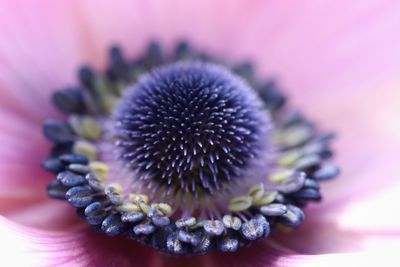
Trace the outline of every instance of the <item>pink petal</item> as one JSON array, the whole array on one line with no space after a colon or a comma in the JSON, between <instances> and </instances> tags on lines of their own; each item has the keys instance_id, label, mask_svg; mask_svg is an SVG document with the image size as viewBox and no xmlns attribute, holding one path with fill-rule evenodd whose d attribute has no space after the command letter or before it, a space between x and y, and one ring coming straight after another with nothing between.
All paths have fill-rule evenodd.
<instances>
[{"instance_id":1,"label":"pink petal","mask_svg":"<svg viewBox=\"0 0 400 267\"><path fill-rule=\"evenodd\" d=\"M325 188L329 198L336 202L340 199L346 199L350 195L361 196L375 192L380 188L386 187L396 180L394 173L398 173L396 165L396 159L400 145L400 128L395 119L400 115L400 110L396 102L400 94L395 84L382 84L378 90L368 89L351 91L347 94L340 92L331 92L327 98L314 103L312 109L317 110L324 110L323 114L316 112L314 116L321 122L325 119L324 126L337 130L339 136L336 143L338 160L343 172L342 178L337 180ZM339 189L342 194L335 194ZM355 187L359 190L354 192Z\"/></svg>"},{"instance_id":2,"label":"pink petal","mask_svg":"<svg viewBox=\"0 0 400 267\"><path fill-rule=\"evenodd\" d=\"M20 226L7 220L0 216L0 232L3 242L0 243L3 260L15 266L52 266L67 262L65 260L69 258L75 258L75 262L82 262L82 254L79 249L76 248L76 243L71 235L67 234L55 233L36 230Z\"/></svg>"},{"instance_id":3,"label":"pink petal","mask_svg":"<svg viewBox=\"0 0 400 267\"><path fill-rule=\"evenodd\" d=\"M206 256L201 256L190 258L176 258L162 257L155 251L136 242L120 238L113 238L95 234L86 227L72 228L62 232L40 230L22 226L0 217L0 234L5 242L0 242L3 258L15 266L133 266L149 267L186 266L208 266L212 267L237 266L264 266L268 263L272 263L284 255L289 255L288 251L282 253L281 249L265 242L258 242L250 248L242 250L234 254L212 253Z\"/></svg>"},{"instance_id":4,"label":"pink petal","mask_svg":"<svg viewBox=\"0 0 400 267\"><path fill-rule=\"evenodd\" d=\"M294 252L289 250L278 244L270 240L264 240L253 243L249 248L243 248L237 252L233 253L215 253L211 254L210 266L220 267L219 266L227 267L260 266L264 267L269 266L275 266L275 264L280 258L284 258L295 254Z\"/></svg>"},{"instance_id":5,"label":"pink petal","mask_svg":"<svg viewBox=\"0 0 400 267\"><path fill-rule=\"evenodd\" d=\"M84 62L95 63L99 60L94 51L93 45L90 49L86 46L91 37L81 25L85 22L80 20L79 11L74 3L70 1L62 1L57 3L50 1L44 1L40 6L29 2L31 1L21 1L5 2L1 4L0 15L0 22L3 26L0 32L0 87L5 89L0 91L2 106L21 112L26 116L36 118L48 117L53 110L49 102L49 93L57 87L75 83L75 75L76 67Z\"/></svg>"},{"instance_id":6,"label":"pink petal","mask_svg":"<svg viewBox=\"0 0 400 267\"><path fill-rule=\"evenodd\" d=\"M184 266L208 266L212 267L237 266L340 266L339 264L346 266L375 266L385 260L386 265L391 262L395 263L397 259L396 254L399 242L387 243L387 240L376 240L376 250L355 254L296 255L289 252L283 252L278 248L265 242L258 242L251 247L232 254L213 253L206 256L176 259L161 257L150 249L142 246L133 241L96 235L84 228L76 228L64 232L44 231L18 225L0 217L0 234L5 242L0 243L3 261L11 263L15 266L138 266L146 267L151 266L175 267Z\"/></svg>"},{"instance_id":7,"label":"pink petal","mask_svg":"<svg viewBox=\"0 0 400 267\"><path fill-rule=\"evenodd\" d=\"M338 221L339 225L344 229L349 229L370 234L372 237L381 236L388 236L400 238L400 217L397 213L398 207L398 200L400 193L400 184L398 181L388 189L383 191L379 191L367 197L362 198L347 205Z\"/></svg>"},{"instance_id":8,"label":"pink petal","mask_svg":"<svg viewBox=\"0 0 400 267\"><path fill-rule=\"evenodd\" d=\"M190 258L177 258L161 257L157 252L134 241L130 241L122 238L113 238L95 234L86 227L71 229L61 232L40 230L18 225L0 217L0 234L4 239L10 241L0 243L2 251L6 257L7 262L11 262L16 266L130 266L153 267L162 266L198 266L222 267L227 266L262 266L258 264L272 263L280 256L288 254L265 242L258 242L248 249L244 249L234 254L213 253L209 255Z\"/></svg>"},{"instance_id":9,"label":"pink petal","mask_svg":"<svg viewBox=\"0 0 400 267\"><path fill-rule=\"evenodd\" d=\"M289 232L277 231L271 235L271 238L283 246L300 254L314 254L335 253L360 251L363 246L363 240L368 237L365 233L350 229L344 229L337 223L336 219L326 219L326 212L318 212L318 210L306 210L306 219L300 227Z\"/></svg>"},{"instance_id":10,"label":"pink petal","mask_svg":"<svg viewBox=\"0 0 400 267\"><path fill-rule=\"evenodd\" d=\"M49 143L45 142L42 134L41 123L37 121L32 121L9 111L0 110L0 127L2 130L0 134L0 142L1 146L0 155L0 213L8 209L20 207L27 207L35 201L40 201L47 198L45 191L46 186L51 176L43 171L41 167L41 160L46 157L49 149Z\"/></svg>"},{"instance_id":11,"label":"pink petal","mask_svg":"<svg viewBox=\"0 0 400 267\"><path fill-rule=\"evenodd\" d=\"M62 230L67 229L74 225L79 224L83 225L88 228L90 227L87 223L79 219L76 213L75 209L71 208L66 202L50 200L48 197L44 200L38 200L34 199L28 206L25 201L25 207L18 206L8 210L2 211L2 215L15 222L38 229L49 230ZM14 203L16 199L11 199L10 202Z\"/></svg>"},{"instance_id":12,"label":"pink petal","mask_svg":"<svg viewBox=\"0 0 400 267\"><path fill-rule=\"evenodd\" d=\"M336 267L339 266L378 266L382 265L389 266L397 266L398 262L397 254L393 251L389 252L388 251L384 252L377 252L350 254L334 254L314 255L316 256L308 255L301 255L283 258L276 262L274 266L286 266L284 267L294 266L298 267L305 266L309 267L316 266Z\"/></svg>"},{"instance_id":13,"label":"pink petal","mask_svg":"<svg viewBox=\"0 0 400 267\"><path fill-rule=\"evenodd\" d=\"M121 240L117 238L109 238L102 236L97 236L86 228L82 229L74 229L64 232L55 232L39 230L18 225L0 217L0 232L3 242L0 243L0 247L2 251L2 260L15 266L123 266L151 266L150 264L153 260L154 252L132 241Z\"/></svg>"},{"instance_id":14,"label":"pink petal","mask_svg":"<svg viewBox=\"0 0 400 267\"><path fill-rule=\"evenodd\" d=\"M300 228L289 235L283 235L276 238L280 242L297 251L305 253L358 251L363 248L368 240L390 234L400 240L400 216L395 211L400 196L397 179L400 175L397 165L397 161L400 144L400 126L394 119L400 116L400 111L396 102L400 95L398 90L393 86L388 85L377 90L356 91L344 97L339 93L330 93L331 97L314 104L313 109L317 110L324 109L326 114L314 113L323 122L325 117L329 118L328 122L333 125L332 129L338 129L339 136L336 142L337 159L342 170L341 176L337 179L324 185L322 189L324 200L320 205L311 207L306 209L306 220ZM307 246L302 245L307 238ZM373 109L370 103L374 103ZM327 242L328 239L335 242Z\"/></svg>"}]
</instances>

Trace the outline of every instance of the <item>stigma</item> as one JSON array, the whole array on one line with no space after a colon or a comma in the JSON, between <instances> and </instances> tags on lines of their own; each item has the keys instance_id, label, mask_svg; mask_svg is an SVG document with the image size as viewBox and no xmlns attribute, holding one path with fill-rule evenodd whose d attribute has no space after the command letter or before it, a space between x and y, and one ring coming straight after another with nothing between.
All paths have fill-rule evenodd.
<instances>
[{"instance_id":1,"label":"stigma","mask_svg":"<svg viewBox=\"0 0 400 267\"><path fill-rule=\"evenodd\" d=\"M48 187L48 196L66 201L77 210L81 218L100 232L110 236L121 236L141 242L165 253L193 255L204 254L214 249L226 252L232 252L278 229L298 227L305 218L302 209L308 202L321 200L319 182L336 177L340 169L328 162L332 155L329 145L333 135L329 133L322 133L300 113L286 105L286 99L275 83L269 80L262 82L257 78L250 64L228 64L223 60L204 53L196 52L185 43L179 43L172 54L164 54L159 44L151 43L143 55L131 61L127 60L118 47L111 48L109 67L105 72L97 73L87 66L79 70L80 85L55 92L52 100L56 107L68 117L64 121L49 119L44 123L44 134L54 145L49 158L43 161L43 168L57 175Z\"/></svg>"},{"instance_id":2,"label":"stigma","mask_svg":"<svg viewBox=\"0 0 400 267\"><path fill-rule=\"evenodd\" d=\"M266 144L268 140L267 130L270 125L267 109L263 109L261 101L257 98L256 93L241 79L219 66L205 63L176 63L155 70L141 78L136 85L128 89L115 113L117 144L122 148L120 158L125 161L136 175L136 179L144 181L151 186L167 192L190 194L197 199L206 194L214 194L229 186L238 179L244 179L256 158L264 157L268 150Z\"/></svg>"}]
</instances>

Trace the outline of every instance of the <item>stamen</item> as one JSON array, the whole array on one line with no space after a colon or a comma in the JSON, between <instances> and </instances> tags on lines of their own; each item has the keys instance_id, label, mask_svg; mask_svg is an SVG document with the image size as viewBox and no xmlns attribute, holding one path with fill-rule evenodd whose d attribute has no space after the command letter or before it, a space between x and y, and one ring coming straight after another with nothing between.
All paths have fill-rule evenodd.
<instances>
[{"instance_id":1,"label":"stamen","mask_svg":"<svg viewBox=\"0 0 400 267\"><path fill-rule=\"evenodd\" d=\"M111 236L121 236L139 241L165 253L180 255L202 255L213 249L225 252L233 252L255 240L268 236L271 231L286 230L298 227L305 218L301 208L311 201L319 201L321 197L319 182L339 175L339 168L326 161L334 155L328 146L334 134L321 134L313 123L286 105L287 100L274 81L259 81L250 63L217 65L225 61L195 50L184 42L178 43L172 56L165 55L160 44L154 42L149 45L143 55L131 61L125 58L120 48L114 46L110 52L110 63L105 73L97 73L87 65L79 70L80 86L59 90L53 96L52 101L60 111L68 116L64 121L48 119L43 126L44 136L54 144L49 157L41 165L56 177L47 187L49 196L66 201L77 210L78 215L99 232Z\"/></svg>"}]
</instances>

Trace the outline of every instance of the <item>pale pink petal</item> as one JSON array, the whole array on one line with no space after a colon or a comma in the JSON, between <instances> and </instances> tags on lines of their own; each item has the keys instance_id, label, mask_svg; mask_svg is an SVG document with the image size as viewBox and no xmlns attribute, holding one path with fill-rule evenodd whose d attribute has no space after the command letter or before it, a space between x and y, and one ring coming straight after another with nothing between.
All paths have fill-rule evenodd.
<instances>
[{"instance_id":1,"label":"pale pink petal","mask_svg":"<svg viewBox=\"0 0 400 267\"><path fill-rule=\"evenodd\" d=\"M280 1L245 1L241 0L216 3L212 1L163 1L157 0L139 4L133 1L120 1L118 5L107 1L84 1L83 13L88 19L89 26L100 40L100 44L105 47L113 42L121 43L131 54L141 49L141 41L152 37L170 43L181 37L187 37L200 47L206 48L219 54L233 56L237 58L249 57L257 62L265 74L279 76L290 92L303 96L307 92L323 93L332 90L346 90L351 86L357 86L359 90L364 86L372 83L376 84L396 75L399 64L400 53L396 53L400 38L400 33L394 30L400 25L397 17L400 5L392 1L384 3L380 1L353 1L351 5L347 3L334 1L299 3L287 3Z\"/></svg>"},{"instance_id":2,"label":"pale pink petal","mask_svg":"<svg viewBox=\"0 0 400 267\"><path fill-rule=\"evenodd\" d=\"M291 255L295 255L293 252L281 246L270 241L264 241L266 240L253 243L250 247L242 249L233 253L211 252L204 256L186 257L165 257L155 258L155 263L151 266L170 267L185 267L189 266L198 267L204 266L211 267L245 267L258 266L262 267L271 266L275 266L274 264L279 258Z\"/></svg>"},{"instance_id":3,"label":"pale pink petal","mask_svg":"<svg viewBox=\"0 0 400 267\"><path fill-rule=\"evenodd\" d=\"M400 238L400 217L398 214L398 201L400 193L400 183L398 182L385 191L379 191L366 197L360 199L347 205L343 212L342 216L338 220L338 224L344 229L351 229L369 234L373 236L376 235L386 235Z\"/></svg>"},{"instance_id":4,"label":"pale pink petal","mask_svg":"<svg viewBox=\"0 0 400 267\"><path fill-rule=\"evenodd\" d=\"M2 242L0 242L0 247L2 251L2 261L15 266L52 266L64 264L65 267L69 260L69 262L81 263L83 253L76 245L75 236L65 233L55 233L36 230L29 228L20 226L5 219L0 216L0 234L2 237Z\"/></svg>"},{"instance_id":5,"label":"pale pink petal","mask_svg":"<svg viewBox=\"0 0 400 267\"><path fill-rule=\"evenodd\" d=\"M334 218L326 219L326 214L330 212L318 212L318 210L310 210L306 209L306 219L300 227L289 232L277 231L271 235L271 238L283 246L300 254L319 254L330 253L349 252L360 251L363 247L363 240L368 237L365 233L351 229L346 229L341 227Z\"/></svg>"},{"instance_id":6,"label":"pale pink petal","mask_svg":"<svg viewBox=\"0 0 400 267\"><path fill-rule=\"evenodd\" d=\"M48 231L22 226L0 217L0 234L5 242L0 242L4 262L9 262L16 266L113 266L170 267L184 267L189 265L194 267L207 266L213 267L256 266L273 266L274 262L284 255L292 255L292 253L283 251L275 245L265 242L257 242L251 247L232 254L214 253L204 256L188 258L177 258L162 256L150 248L141 245L136 242L120 238L112 238L101 235L97 235L85 227L71 228L65 231Z\"/></svg>"},{"instance_id":7,"label":"pale pink petal","mask_svg":"<svg viewBox=\"0 0 400 267\"><path fill-rule=\"evenodd\" d=\"M346 97L338 95L333 99L314 104L313 108L317 110L324 108L326 114L314 113L322 123L327 116L329 124L334 125L333 129L337 129L339 136L336 142L337 154L337 159L342 170L341 177L322 186L324 201L319 205L315 205L305 210L307 218L304 225L284 239L284 243L289 247L305 253L352 251L361 249L369 238L390 233L395 237L400 239L400 216L395 212L399 197L397 182L400 175L397 160L400 147L400 125L395 118L400 117L400 109L396 103L399 96L399 92L395 85L387 85L377 90L356 91ZM305 238L312 241L306 246L300 245ZM336 242L326 242L328 237ZM320 229L315 234L311 229Z\"/></svg>"},{"instance_id":8,"label":"pale pink petal","mask_svg":"<svg viewBox=\"0 0 400 267\"><path fill-rule=\"evenodd\" d=\"M136 242L120 238L112 238L101 235L97 235L85 227L73 228L60 232L40 230L18 225L6 219L0 217L0 235L8 242L1 242L0 247L6 258L2 258L16 266L110 266L173 267L184 267L189 265L194 267L207 266L213 267L256 266L268 266L284 255L288 255L293 253L282 251L281 247L265 242L257 242L251 248L245 249L233 254L215 253L204 256L189 258L178 258L162 256L150 248L141 245Z\"/></svg>"},{"instance_id":9,"label":"pale pink petal","mask_svg":"<svg viewBox=\"0 0 400 267\"><path fill-rule=\"evenodd\" d=\"M2 213L9 209L25 208L35 203L35 201L42 201L47 199L45 188L51 176L42 170L41 165L41 160L47 157L50 146L43 138L41 126L41 122L37 121L32 121L9 111L0 110L0 142L1 146L0 153L0 212Z\"/></svg>"},{"instance_id":10,"label":"pale pink petal","mask_svg":"<svg viewBox=\"0 0 400 267\"><path fill-rule=\"evenodd\" d=\"M79 224L83 225L88 228L89 228L88 224L77 217L75 209L71 208L66 202L58 201L50 201L48 197L44 200L39 200L33 199L32 203L27 204L25 200L24 207L19 206L12 209L1 211L2 215L15 222L38 229L49 230L61 230L66 229L74 225ZM11 199L10 202L15 202L15 199Z\"/></svg>"},{"instance_id":11,"label":"pale pink petal","mask_svg":"<svg viewBox=\"0 0 400 267\"><path fill-rule=\"evenodd\" d=\"M2 238L2 242L0 242L0 248L2 252L2 262L15 266L103 266L150 266L157 254L148 248L142 246L135 242L117 238L110 238L103 236L98 236L85 227L73 229L64 232L46 231L21 226L1 217L0 218L0 234Z\"/></svg>"},{"instance_id":12,"label":"pale pink petal","mask_svg":"<svg viewBox=\"0 0 400 267\"><path fill-rule=\"evenodd\" d=\"M314 112L313 117L324 123L324 128L329 127L337 131L338 137L335 146L337 150L337 160L342 169L342 176L337 180L326 186L327 200L336 202L349 197L349 195L364 196L375 192L380 188L386 187L392 183L400 173L396 165L396 159L400 146L400 124L396 119L400 114L400 109L397 102L400 93L395 82L387 82L378 87L371 85L363 90L354 90L347 94L343 92L331 92L328 98L313 102L312 107L308 107L310 115L313 110L323 110L325 113ZM342 194L335 194L339 189Z\"/></svg>"},{"instance_id":13,"label":"pale pink petal","mask_svg":"<svg viewBox=\"0 0 400 267\"><path fill-rule=\"evenodd\" d=\"M291 255L295 255L295 252L289 250L280 244L274 243L270 240L262 240L252 244L249 248L243 248L237 252L233 253L214 253L210 255L210 261L204 266L210 266L217 267L221 266L225 267L244 267L259 266L264 267L271 266L275 266L275 263L281 258L287 257Z\"/></svg>"},{"instance_id":14,"label":"pale pink petal","mask_svg":"<svg viewBox=\"0 0 400 267\"><path fill-rule=\"evenodd\" d=\"M361 90L368 85L379 85L387 80L395 78L398 72L400 55L396 53L400 38L400 34L395 29L399 26L398 15L400 5L392 0L384 3L378 0L370 1L353 1L351 5L347 3L334 1L299 3L287 3L280 1L231 1L227 4L208 0L204 1L163 1L157 0L139 4L133 1L120 1L118 5L107 1L84 1L82 12L87 19L88 24L98 38L101 46L106 47L114 42L120 43L132 55L141 49L143 40L150 38L158 38L171 45L177 38L187 37L197 45L223 55L240 59L247 57L256 61L264 74L278 76L290 93L303 98L306 93L324 94L333 90L347 91L351 88ZM115 20L117 16L121 19Z\"/></svg>"},{"instance_id":15,"label":"pale pink petal","mask_svg":"<svg viewBox=\"0 0 400 267\"><path fill-rule=\"evenodd\" d=\"M398 266L398 254L394 251L390 251L378 252L374 251L369 253L345 254L335 254L313 255L301 255L289 257L285 257L276 262L274 266L290 267L288 266L303 267L322 266L326 267L349 266L382 266L380 265L389 266Z\"/></svg>"},{"instance_id":16,"label":"pale pink petal","mask_svg":"<svg viewBox=\"0 0 400 267\"><path fill-rule=\"evenodd\" d=\"M91 40L92 36L89 35L80 18L79 12L74 1L61 1L57 3L50 1L44 1L39 5L30 1L6 1L1 4L0 13L0 23L2 27L0 31L0 98L3 107L7 107L19 112L23 112L25 116L33 118L42 118L54 111L48 101L49 93L57 87L75 83L75 75L76 67L83 62L94 63L99 62L94 49L97 46L90 44L96 40Z\"/></svg>"},{"instance_id":17,"label":"pale pink petal","mask_svg":"<svg viewBox=\"0 0 400 267\"><path fill-rule=\"evenodd\" d=\"M399 242L385 243L380 240L376 240L376 246L374 252L366 251L362 253L354 254L299 255L283 252L264 242L255 243L252 247L233 254L227 254L213 253L206 256L183 259L176 259L161 257L150 249L142 246L133 241L128 241L123 239L98 236L82 228L77 228L64 232L55 232L39 230L21 226L0 217L0 234L5 242L0 243L3 262L11 263L15 266L136 266L161 266L208 266L213 267L236 266L337 266L341 264L345 266L374 266L385 260L385 266L394 266L397 259L396 253ZM256 250L260 254L254 254Z\"/></svg>"}]
</instances>

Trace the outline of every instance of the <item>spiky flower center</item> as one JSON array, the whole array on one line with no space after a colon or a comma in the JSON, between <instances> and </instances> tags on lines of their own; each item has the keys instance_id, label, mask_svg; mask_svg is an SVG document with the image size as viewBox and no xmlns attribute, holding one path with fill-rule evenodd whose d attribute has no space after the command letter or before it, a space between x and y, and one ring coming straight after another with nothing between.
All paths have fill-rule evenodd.
<instances>
[{"instance_id":1,"label":"spiky flower center","mask_svg":"<svg viewBox=\"0 0 400 267\"><path fill-rule=\"evenodd\" d=\"M117 124L117 145L122 148L121 156L135 173L138 180L147 180L154 186L162 186L173 192L182 191L191 193L197 197L205 193L210 194L225 187L232 180L242 178L254 159L267 152L266 131L269 125L268 115L252 89L238 77L226 70L213 64L197 63L176 63L158 69L145 76L134 86L128 90L115 113Z\"/></svg>"}]
</instances>

